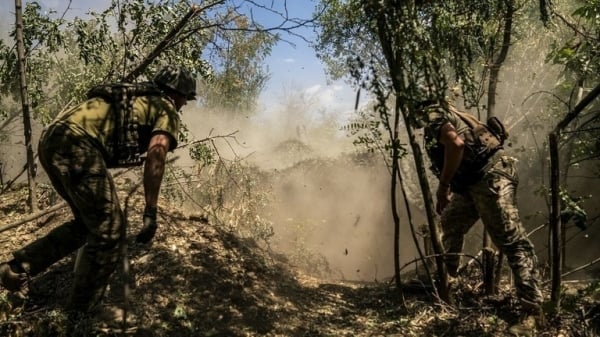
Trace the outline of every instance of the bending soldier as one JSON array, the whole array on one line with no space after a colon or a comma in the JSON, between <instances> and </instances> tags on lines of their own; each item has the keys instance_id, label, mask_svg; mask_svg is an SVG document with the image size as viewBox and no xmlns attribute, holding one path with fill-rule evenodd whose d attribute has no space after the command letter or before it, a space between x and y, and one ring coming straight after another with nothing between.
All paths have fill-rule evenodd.
<instances>
[{"instance_id":1,"label":"bending soldier","mask_svg":"<svg viewBox=\"0 0 600 337\"><path fill-rule=\"evenodd\" d=\"M432 168L439 180L436 196L437 200L436 210L441 216L441 225L443 233L443 244L447 253L461 253L463 246L464 236L477 220L481 219L493 242L507 257L508 263L515 277L515 284L517 295L525 311L539 313L543 299L539 286L536 257L533 245L527 237L520 219L516 203L516 191L518 180L515 158L509 156L502 147L506 134L502 124L493 118L486 126L470 115L459 111L446 101L424 103L420 109L426 119L419 125L424 128L425 146L432 164ZM460 260L459 254L448 254L445 259L448 272L452 277L457 277Z\"/></svg>"},{"instance_id":2,"label":"bending soldier","mask_svg":"<svg viewBox=\"0 0 600 337\"><path fill-rule=\"evenodd\" d=\"M43 132L39 145L39 159L55 189L71 208L74 218L51 231L45 236L14 252L13 259L0 265L0 284L9 290L23 297L27 295L29 278L41 273L50 266L81 247L82 253L75 271L73 287L68 304L69 309L79 312L88 312L96 308L102 297L110 275L114 272L118 259L118 244L125 234L123 215L109 168L136 165L143 165L139 155L147 151L144 167L143 180L145 198L144 225L137 238L138 242L150 242L157 228L156 219L158 195L162 180L167 152L176 148L180 122L178 112L189 100L195 100L196 83L191 74L182 67L166 66L159 71L150 83L134 85L118 84L114 86L98 87L91 91L88 100L58 116Z\"/></svg>"}]
</instances>

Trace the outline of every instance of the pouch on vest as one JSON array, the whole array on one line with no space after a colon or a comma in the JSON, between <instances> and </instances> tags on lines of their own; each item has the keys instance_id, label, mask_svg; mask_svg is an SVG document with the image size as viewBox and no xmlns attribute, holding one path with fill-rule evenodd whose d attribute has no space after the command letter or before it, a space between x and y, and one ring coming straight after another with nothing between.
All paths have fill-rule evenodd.
<instances>
[{"instance_id":1,"label":"pouch on vest","mask_svg":"<svg viewBox=\"0 0 600 337\"><path fill-rule=\"evenodd\" d=\"M489 158L491 158L497 150L501 149L504 139L499 136L491 127L481 122L474 116L470 114L458 111L454 109L452 111L469 126L469 131L464 133L464 140L468 150L464 154L463 161L459 169L462 172L457 172L456 177L463 184L468 185L476 181L482 176L484 167L488 164ZM504 136L507 133L503 132Z\"/></svg>"},{"instance_id":2,"label":"pouch on vest","mask_svg":"<svg viewBox=\"0 0 600 337\"><path fill-rule=\"evenodd\" d=\"M151 83L141 83L137 84L127 83L116 83L112 84L103 84L92 88L87 95L88 98L99 97L110 103L115 115L115 126L112 139L108 140L107 149L111 157L106 160L109 167L120 167L137 166L143 162L141 155L139 140L139 123L133 111L133 102L136 97L141 96L162 95L162 92L156 86Z\"/></svg>"},{"instance_id":3,"label":"pouch on vest","mask_svg":"<svg viewBox=\"0 0 600 337\"><path fill-rule=\"evenodd\" d=\"M507 135L504 127L500 121L495 117L488 118L488 123L490 122L494 125L492 126L482 123L475 117L469 114L455 110L454 112L467 124L472 131L475 139L478 139L481 145L485 148L486 152L491 152L501 147Z\"/></svg>"},{"instance_id":4,"label":"pouch on vest","mask_svg":"<svg viewBox=\"0 0 600 337\"><path fill-rule=\"evenodd\" d=\"M504 142L508 137L508 133L505 128L502 122L496 117L491 117L487 119L486 123L490 130L490 131L499 139L501 146Z\"/></svg>"}]
</instances>

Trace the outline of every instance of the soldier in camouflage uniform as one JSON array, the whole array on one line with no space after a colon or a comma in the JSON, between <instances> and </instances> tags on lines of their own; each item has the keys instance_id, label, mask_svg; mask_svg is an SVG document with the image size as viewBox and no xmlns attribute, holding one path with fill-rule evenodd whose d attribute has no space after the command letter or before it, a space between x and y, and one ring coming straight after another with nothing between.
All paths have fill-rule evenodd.
<instances>
[{"instance_id":1,"label":"soldier in camouflage uniform","mask_svg":"<svg viewBox=\"0 0 600 337\"><path fill-rule=\"evenodd\" d=\"M478 121L473 124L474 117L469 118L446 102L426 104L423 110L425 117L425 146L432 163L432 168L439 180L436 209L441 216L441 225L443 233L443 244L447 253L461 253L463 246L464 236L477 220L481 219L493 242L506 256L515 277L516 292L525 310L540 310L543 299L539 286L537 270L537 258L532 244L526 235L519 217L516 201L516 192L518 177L515 163L516 159L506 154L502 147L504 137ZM450 254L445 257L446 266L450 275L456 277L461 257L456 254Z\"/></svg>"},{"instance_id":2,"label":"soldier in camouflage uniform","mask_svg":"<svg viewBox=\"0 0 600 337\"><path fill-rule=\"evenodd\" d=\"M157 228L156 219L158 195L163 175L167 152L176 148L180 122L178 112L187 101L195 99L196 81L183 67L167 66L159 71L142 95L133 94L127 102L113 100L110 91L91 94L88 100L58 116L43 132L39 145L39 159L56 191L67 201L74 215L74 219L55 228L45 236L14 252L14 259L0 265L0 283L9 290L23 297L27 295L29 279L76 250L83 247L79 261L75 269L74 282L68 306L75 312L88 312L96 307L102 297L109 278L114 271L119 258L118 245L125 235L123 215L109 168L143 164L138 155L147 152L143 180L146 206L144 212L144 224L137 238L137 242L148 243L152 238ZM132 158L125 158L120 152L124 151L122 133L135 130L126 141L137 143ZM118 127L120 121L126 124Z\"/></svg>"}]
</instances>

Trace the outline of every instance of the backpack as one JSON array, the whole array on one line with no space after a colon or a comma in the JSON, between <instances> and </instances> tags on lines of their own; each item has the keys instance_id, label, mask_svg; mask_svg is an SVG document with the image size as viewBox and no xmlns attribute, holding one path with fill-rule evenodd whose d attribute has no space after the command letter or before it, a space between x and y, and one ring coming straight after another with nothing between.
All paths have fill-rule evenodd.
<instances>
[{"instance_id":1,"label":"backpack","mask_svg":"<svg viewBox=\"0 0 600 337\"><path fill-rule=\"evenodd\" d=\"M115 126L112 139L107 142L108 152L112 157L107 159L107 163L108 167L119 167L138 166L142 164L143 160L140 156L139 135L139 123L133 111L133 103L135 98L141 96L159 96L164 94L154 83L145 82L143 83L122 83L102 84L94 87L88 91L87 96L88 99L99 97L103 99L111 105L115 116Z\"/></svg>"},{"instance_id":2,"label":"backpack","mask_svg":"<svg viewBox=\"0 0 600 337\"><path fill-rule=\"evenodd\" d=\"M455 114L468 126L469 130L463 134L465 143L467 147L464 154L462 162L453 179L453 187L460 188L460 185L471 185L480 179L483 175L484 171L489 159L497 150L501 149L508 135L504 126L500 120L494 117L488 118L487 123L483 123L474 116L470 114L459 111L451 105L447 107L449 112ZM444 147L434 139L434 135L426 133L426 149L432 164L432 170L437 177L440 173L443 166L444 156Z\"/></svg>"},{"instance_id":3,"label":"backpack","mask_svg":"<svg viewBox=\"0 0 600 337\"><path fill-rule=\"evenodd\" d=\"M453 109L452 112L456 113L471 129L475 137L479 138L480 142L484 145L493 150L502 146L508 137L508 133L502 122L496 117L491 117L487 119L486 123L483 123L474 116L470 114Z\"/></svg>"}]
</instances>

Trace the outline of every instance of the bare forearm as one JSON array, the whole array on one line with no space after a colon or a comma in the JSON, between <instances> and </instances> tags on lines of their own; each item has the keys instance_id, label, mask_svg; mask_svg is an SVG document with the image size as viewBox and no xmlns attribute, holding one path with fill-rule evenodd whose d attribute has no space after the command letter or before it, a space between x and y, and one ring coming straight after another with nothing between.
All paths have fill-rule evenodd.
<instances>
[{"instance_id":1,"label":"bare forearm","mask_svg":"<svg viewBox=\"0 0 600 337\"><path fill-rule=\"evenodd\" d=\"M439 179L442 184L449 185L460 165L462 160L464 151L464 147L460 146L456 146L454 143L450 145L445 147L444 159L444 163Z\"/></svg>"},{"instance_id":2,"label":"bare forearm","mask_svg":"<svg viewBox=\"0 0 600 337\"><path fill-rule=\"evenodd\" d=\"M444 146L444 164L439 179L441 184L449 185L456 172L460 166L463 158L464 150L464 143L463 141L456 132L453 125L449 123L444 125L441 131L440 141Z\"/></svg>"},{"instance_id":3,"label":"bare forearm","mask_svg":"<svg viewBox=\"0 0 600 337\"><path fill-rule=\"evenodd\" d=\"M146 205L149 206L156 206L158 201L158 197L162 180L164 174L166 154L167 151L161 146L155 146L148 150L147 158L145 163L144 172L144 189Z\"/></svg>"},{"instance_id":4,"label":"bare forearm","mask_svg":"<svg viewBox=\"0 0 600 337\"><path fill-rule=\"evenodd\" d=\"M439 178L440 180L436 194L437 199L436 210L438 214L442 214L443 211L450 202L451 197L450 188L450 183L461 163L463 157L464 147L464 143L461 137L457 133L454 127L451 123L446 123L441 129L439 141L444 147L444 164Z\"/></svg>"}]
</instances>

